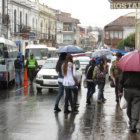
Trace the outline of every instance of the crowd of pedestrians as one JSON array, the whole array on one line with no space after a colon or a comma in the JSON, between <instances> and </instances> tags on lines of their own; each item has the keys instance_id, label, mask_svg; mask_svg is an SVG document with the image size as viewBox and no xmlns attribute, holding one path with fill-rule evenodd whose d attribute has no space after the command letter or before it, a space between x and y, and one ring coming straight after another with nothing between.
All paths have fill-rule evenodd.
<instances>
[{"instance_id":1,"label":"crowd of pedestrians","mask_svg":"<svg viewBox=\"0 0 140 140\"><path fill-rule=\"evenodd\" d=\"M118 52L116 54L116 58L115 62L114 60L110 69L110 80L113 81L115 91L116 99L113 99L118 103L119 103L123 94L127 102L127 113L129 120L130 128L131 132L136 133L137 131L136 127L139 120L140 112L140 72L130 71L125 71L121 69L118 65L118 63L122 57L122 53ZM56 71L58 72L59 89L54 110L58 111L62 111L61 110L58 106L58 104L63 94L65 93L65 98L64 113L77 112L78 112L77 102L78 92L76 74L75 66L73 62L72 56L70 54L64 55L66 56L62 58L63 54L61 54L56 67ZM98 98L97 103L100 104L105 102L106 100L104 97L104 89L106 81L106 75L108 72L108 66L104 64L106 60L102 57L91 59L85 70L85 77L87 85L87 89L86 102L89 106L91 103L91 99L93 95L95 93L96 85L98 88ZM68 105L72 106L71 107L71 112L68 108ZM59 64L59 69L58 67Z\"/></svg>"},{"instance_id":2,"label":"crowd of pedestrians","mask_svg":"<svg viewBox=\"0 0 140 140\"><path fill-rule=\"evenodd\" d=\"M118 104L120 100L123 95L127 102L127 115L129 119L130 130L134 133L138 132L137 131L136 127L139 120L140 112L140 73L139 69L126 70L121 68L118 64L122 58L122 54L118 52L117 54L116 52L116 58L115 62L114 60L110 69L110 77L113 82L115 90L116 99L115 99ZM56 65L56 70L58 74L58 83L59 87L58 94L56 98L56 100L54 110L58 112L62 110L59 107L59 102L63 94L65 98L64 103L64 113L76 112L77 114L78 110L79 104L77 104L78 96L78 82L77 78L75 65L73 61L73 58L71 54L63 53L61 53L59 57L58 61ZM99 57L91 60L90 61L85 70L85 77L87 85L87 89L86 102L89 106L91 103L91 99L93 95L95 93L96 85L98 88L98 98L97 103L100 104L105 102L106 100L104 97L104 89L106 81L106 75L108 72L108 66L106 65L104 57ZM31 86L36 75L38 66L37 61L34 57L32 53L28 59L27 59L25 67L26 68L28 69L28 77L30 81ZM22 86L22 74L24 66L24 59L21 54L18 54L17 58L14 63L15 68L16 80L16 86ZM70 105L71 109L70 111L69 107Z\"/></svg>"}]
</instances>

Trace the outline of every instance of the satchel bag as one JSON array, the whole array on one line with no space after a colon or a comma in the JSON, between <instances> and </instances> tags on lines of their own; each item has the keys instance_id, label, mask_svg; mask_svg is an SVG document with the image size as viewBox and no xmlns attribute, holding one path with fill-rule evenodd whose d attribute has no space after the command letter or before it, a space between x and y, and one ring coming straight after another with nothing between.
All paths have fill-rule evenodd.
<instances>
[{"instance_id":1,"label":"satchel bag","mask_svg":"<svg viewBox=\"0 0 140 140\"><path fill-rule=\"evenodd\" d=\"M86 77L83 82L84 89L85 88L87 88L87 84Z\"/></svg>"},{"instance_id":2,"label":"satchel bag","mask_svg":"<svg viewBox=\"0 0 140 140\"><path fill-rule=\"evenodd\" d=\"M111 78L110 83L110 87L114 88L115 86L114 82Z\"/></svg>"},{"instance_id":3,"label":"satchel bag","mask_svg":"<svg viewBox=\"0 0 140 140\"><path fill-rule=\"evenodd\" d=\"M125 98L124 99L124 94L121 98L120 103L120 108L122 109L126 109L127 107L127 102Z\"/></svg>"},{"instance_id":4,"label":"satchel bag","mask_svg":"<svg viewBox=\"0 0 140 140\"><path fill-rule=\"evenodd\" d=\"M87 88L87 75L89 71L89 70L91 67L90 65L85 76L85 78L83 82L84 89L85 88Z\"/></svg>"}]
</instances>

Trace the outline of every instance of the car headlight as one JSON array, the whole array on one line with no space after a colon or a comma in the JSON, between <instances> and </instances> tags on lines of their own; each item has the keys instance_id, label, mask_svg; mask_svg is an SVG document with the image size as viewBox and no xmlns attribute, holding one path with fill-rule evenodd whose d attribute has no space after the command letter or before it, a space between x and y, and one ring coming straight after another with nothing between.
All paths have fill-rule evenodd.
<instances>
[{"instance_id":1,"label":"car headlight","mask_svg":"<svg viewBox=\"0 0 140 140\"><path fill-rule=\"evenodd\" d=\"M43 75L37 74L37 78L39 79L43 79Z\"/></svg>"}]
</instances>

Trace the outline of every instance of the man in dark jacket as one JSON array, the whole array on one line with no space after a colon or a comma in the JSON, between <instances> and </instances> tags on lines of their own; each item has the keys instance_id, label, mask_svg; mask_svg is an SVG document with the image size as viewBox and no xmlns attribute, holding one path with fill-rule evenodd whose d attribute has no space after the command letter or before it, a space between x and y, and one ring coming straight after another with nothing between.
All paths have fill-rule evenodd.
<instances>
[{"instance_id":1,"label":"man in dark jacket","mask_svg":"<svg viewBox=\"0 0 140 140\"><path fill-rule=\"evenodd\" d=\"M93 74L94 68L96 64L97 63L93 60L91 60L90 63L91 64L87 67L85 75L86 76L87 86L87 90L88 88L87 93L87 99L86 103L88 104L92 104L91 103L90 99L95 91L95 82L93 80Z\"/></svg>"},{"instance_id":2,"label":"man in dark jacket","mask_svg":"<svg viewBox=\"0 0 140 140\"><path fill-rule=\"evenodd\" d=\"M18 85L22 86L22 67L23 65L21 59L20 61L20 56L17 56L17 58L14 63L15 68L16 80L16 86L20 86Z\"/></svg>"},{"instance_id":3,"label":"man in dark jacket","mask_svg":"<svg viewBox=\"0 0 140 140\"><path fill-rule=\"evenodd\" d=\"M119 88L121 95L123 92L123 87L124 89L124 96L127 102L127 115L129 119L130 128L133 133L136 133L137 129L136 131L136 126L139 120L140 114L140 72L123 72L120 77L120 84Z\"/></svg>"}]
</instances>

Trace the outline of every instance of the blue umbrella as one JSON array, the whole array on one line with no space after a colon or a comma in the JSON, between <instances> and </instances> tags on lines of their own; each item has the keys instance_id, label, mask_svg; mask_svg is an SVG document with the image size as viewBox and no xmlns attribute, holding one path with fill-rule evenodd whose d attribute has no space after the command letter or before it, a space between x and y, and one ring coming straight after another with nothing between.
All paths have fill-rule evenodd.
<instances>
[{"instance_id":1,"label":"blue umbrella","mask_svg":"<svg viewBox=\"0 0 140 140\"><path fill-rule=\"evenodd\" d=\"M77 46L71 45L67 45L69 46L64 46L60 48L55 52L58 53L71 53L69 54L78 53L84 53L85 51L81 48Z\"/></svg>"},{"instance_id":2,"label":"blue umbrella","mask_svg":"<svg viewBox=\"0 0 140 140\"><path fill-rule=\"evenodd\" d=\"M119 52L123 54L123 55L127 53L126 52L122 50L116 49L110 49L110 51Z\"/></svg>"},{"instance_id":3,"label":"blue umbrella","mask_svg":"<svg viewBox=\"0 0 140 140\"><path fill-rule=\"evenodd\" d=\"M103 50L99 50L92 53L91 57L94 58L100 57L106 55L112 54L109 50L105 49L101 49Z\"/></svg>"}]
</instances>

